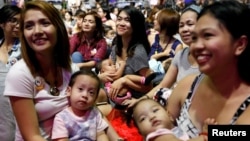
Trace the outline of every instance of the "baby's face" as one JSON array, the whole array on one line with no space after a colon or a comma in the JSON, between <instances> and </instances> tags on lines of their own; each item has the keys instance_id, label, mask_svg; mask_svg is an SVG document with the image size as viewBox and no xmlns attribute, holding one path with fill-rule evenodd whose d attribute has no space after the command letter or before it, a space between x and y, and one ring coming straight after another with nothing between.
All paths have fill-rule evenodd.
<instances>
[{"instance_id":1,"label":"baby's face","mask_svg":"<svg viewBox=\"0 0 250 141\"><path fill-rule=\"evenodd\" d=\"M115 73L116 71L116 66L112 63L111 59L107 59L102 62L102 67L101 65L102 70L100 71L105 72Z\"/></svg>"},{"instance_id":2,"label":"baby's face","mask_svg":"<svg viewBox=\"0 0 250 141\"><path fill-rule=\"evenodd\" d=\"M109 30L106 34L106 38L111 39L113 39L115 36L115 31L113 30Z\"/></svg>"},{"instance_id":3,"label":"baby's face","mask_svg":"<svg viewBox=\"0 0 250 141\"><path fill-rule=\"evenodd\" d=\"M156 129L168 128L166 129L171 129L171 127L172 123L170 118L168 115L167 111L159 104L155 101L151 100L145 100L138 103L134 110L133 117L142 135L145 136L152 132L158 130Z\"/></svg>"}]
</instances>

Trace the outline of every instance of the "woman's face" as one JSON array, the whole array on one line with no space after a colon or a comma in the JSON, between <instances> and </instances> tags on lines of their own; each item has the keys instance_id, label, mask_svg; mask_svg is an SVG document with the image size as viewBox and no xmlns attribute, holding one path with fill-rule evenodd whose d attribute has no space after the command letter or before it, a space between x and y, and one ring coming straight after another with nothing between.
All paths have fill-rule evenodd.
<instances>
[{"instance_id":1,"label":"woman's face","mask_svg":"<svg viewBox=\"0 0 250 141\"><path fill-rule=\"evenodd\" d=\"M160 25L157 18L160 12L159 10L155 15L154 18L155 16L154 21L154 29L159 32L161 28L160 29Z\"/></svg>"},{"instance_id":2,"label":"woman's face","mask_svg":"<svg viewBox=\"0 0 250 141\"><path fill-rule=\"evenodd\" d=\"M46 52L46 54L51 53L57 42L57 32L56 28L51 22L47 16L39 10L35 9L31 9L27 11L24 17L24 36L27 41L28 45L37 53Z\"/></svg>"},{"instance_id":3,"label":"woman's face","mask_svg":"<svg viewBox=\"0 0 250 141\"><path fill-rule=\"evenodd\" d=\"M82 27L83 31L86 33L93 33L95 31L96 27L96 23L95 19L93 15L86 15L83 20Z\"/></svg>"},{"instance_id":4,"label":"woman's face","mask_svg":"<svg viewBox=\"0 0 250 141\"><path fill-rule=\"evenodd\" d=\"M102 18L106 16L106 15L101 7L99 8L98 8L97 12L100 17Z\"/></svg>"},{"instance_id":5,"label":"woman's face","mask_svg":"<svg viewBox=\"0 0 250 141\"><path fill-rule=\"evenodd\" d=\"M76 26L80 28L81 26L82 28L83 18L82 17L76 17Z\"/></svg>"},{"instance_id":6,"label":"woman's face","mask_svg":"<svg viewBox=\"0 0 250 141\"><path fill-rule=\"evenodd\" d=\"M65 13L65 19L68 21L72 20L72 18L70 14L69 13Z\"/></svg>"},{"instance_id":7,"label":"woman's face","mask_svg":"<svg viewBox=\"0 0 250 141\"><path fill-rule=\"evenodd\" d=\"M195 25L197 21L196 18L197 20L197 13L194 12L189 10L190 11L187 11L181 15L179 25L179 33L183 42L187 45L191 45L190 44L192 41L192 36L191 34L194 29Z\"/></svg>"},{"instance_id":8,"label":"woman's face","mask_svg":"<svg viewBox=\"0 0 250 141\"><path fill-rule=\"evenodd\" d=\"M119 11L118 12L118 8L114 8L113 14L117 15Z\"/></svg>"},{"instance_id":9,"label":"woman's face","mask_svg":"<svg viewBox=\"0 0 250 141\"><path fill-rule=\"evenodd\" d=\"M5 36L10 36L14 38L20 37L19 36L19 26L20 18L20 14L18 14L8 19L8 21L2 24L0 24L0 26L3 30Z\"/></svg>"},{"instance_id":10,"label":"woman's face","mask_svg":"<svg viewBox=\"0 0 250 141\"><path fill-rule=\"evenodd\" d=\"M121 36L131 36L133 31L130 21L130 17L123 11L121 11L118 16L117 18L116 25L117 29L115 30L117 30L117 34Z\"/></svg>"},{"instance_id":11,"label":"woman's face","mask_svg":"<svg viewBox=\"0 0 250 141\"><path fill-rule=\"evenodd\" d=\"M197 22L195 28L193 32L192 42L190 47L190 51L196 60L199 65L199 68L201 72L212 75L218 73L224 73L222 72L226 69L224 68L230 68L235 67L235 65L237 61L236 56L237 46L239 41L238 40L234 40L231 35L225 27L224 25L219 22L219 21L209 14L204 14Z\"/></svg>"}]
</instances>

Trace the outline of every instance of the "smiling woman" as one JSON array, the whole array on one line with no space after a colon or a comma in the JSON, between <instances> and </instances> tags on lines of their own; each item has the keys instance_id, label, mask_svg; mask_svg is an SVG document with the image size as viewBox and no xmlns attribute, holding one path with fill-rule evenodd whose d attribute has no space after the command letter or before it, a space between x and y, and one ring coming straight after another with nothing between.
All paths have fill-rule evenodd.
<instances>
[{"instance_id":1,"label":"smiling woman","mask_svg":"<svg viewBox=\"0 0 250 141\"><path fill-rule=\"evenodd\" d=\"M72 68L69 52L69 42L66 29L57 9L48 3L41 1L32 1L26 3L25 7L21 15L20 25L21 43L21 51L23 59L19 61L11 68L6 77L4 95L9 97L16 120L17 124L17 129L15 138L20 141L22 140L33 141L31 140L41 141L50 140L50 136L54 115L58 112L66 107L68 103L67 98L64 92L66 89L72 71L77 70L77 68ZM58 96L53 95L50 91L50 89L55 87L58 89ZM12 19L10 24L19 23ZM56 39L61 39L60 41Z\"/></svg>"}]
</instances>

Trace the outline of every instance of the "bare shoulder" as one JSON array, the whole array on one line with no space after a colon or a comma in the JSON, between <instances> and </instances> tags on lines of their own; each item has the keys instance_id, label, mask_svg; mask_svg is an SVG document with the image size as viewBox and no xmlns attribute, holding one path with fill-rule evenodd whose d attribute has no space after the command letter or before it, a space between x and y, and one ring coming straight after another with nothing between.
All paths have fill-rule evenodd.
<instances>
[{"instance_id":1,"label":"bare shoulder","mask_svg":"<svg viewBox=\"0 0 250 141\"><path fill-rule=\"evenodd\" d=\"M168 103L166 107L175 119L176 118L179 116L180 112L180 110L187 96L192 84L194 80L198 74L196 75L190 75L186 77L179 81L175 88L173 89L172 93L169 98L167 103Z\"/></svg>"},{"instance_id":2,"label":"bare shoulder","mask_svg":"<svg viewBox=\"0 0 250 141\"><path fill-rule=\"evenodd\" d=\"M192 74L190 75L189 75L185 77L177 83L176 87L173 89L173 94L175 93L179 93L177 94L182 97L182 100L186 100L185 99L189 91L190 90L195 78L196 78L198 74Z\"/></svg>"}]
</instances>

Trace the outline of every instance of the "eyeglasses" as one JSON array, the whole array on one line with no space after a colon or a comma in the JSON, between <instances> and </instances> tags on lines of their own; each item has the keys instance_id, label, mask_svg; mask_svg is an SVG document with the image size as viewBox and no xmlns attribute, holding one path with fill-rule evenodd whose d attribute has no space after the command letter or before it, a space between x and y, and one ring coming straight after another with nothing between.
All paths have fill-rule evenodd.
<instances>
[{"instance_id":1,"label":"eyeglasses","mask_svg":"<svg viewBox=\"0 0 250 141\"><path fill-rule=\"evenodd\" d=\"M16 24L14 25L19 24L19 22L20 22L18 18L13 17L9 19L8 18L8 22L12 23L10 24Z\"/></svg>"}]
</instances>

